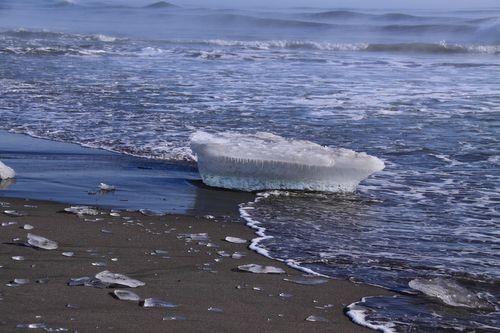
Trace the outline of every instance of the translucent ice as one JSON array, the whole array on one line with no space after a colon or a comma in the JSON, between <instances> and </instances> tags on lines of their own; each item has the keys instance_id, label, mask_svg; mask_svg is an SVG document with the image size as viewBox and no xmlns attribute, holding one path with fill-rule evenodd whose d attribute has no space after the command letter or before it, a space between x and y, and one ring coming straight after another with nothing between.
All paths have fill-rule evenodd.
<instances>
[{"instance_id":1,"label":"translucent ice","mask_svg":"<svg viewBox=\"0 0 500 333\"><path fill-rule=\"evenodd\" d=\"M227 236L224 240L231 243L242 244L247 243L247 240L243 239L237 237Z\"/></svg>"},{"instance_id":2,"label":"translucent ice","mask_svg":"<svg viewBox=\"0 0 500 333\"><path fill-rule=\"evenodd\" d=\"M149 307L170 308L174 308L178 305L171 303L158 299L154 298L146 298L144 301L143 307Z\"/></svg>"},{"instance_id":3,"label":"translucent ice","mask_svg":"<svg viewBox=\"0 0 500 333\"><path fill-rule=\"evenodd\" d=\"M307 321L316 322L328 322L328 319L327 319L323 317L314 315L311 315L304 319Z\"/></svg>"},{"instance_id":4,"label":"translucent ice","mask_svg":"<svg viewBox=\"0 0 500 333\"><path fill-rule=\"evenodd\" d=\"M11 168L7 166L3 163L0 160L0 180L10 179L15 177L15 171Z\"/></svg>"},{"instance_id":5,"label":"translucent ice","mask_svg":"<svg viewBox=\"0 0 500 333\"><path fill-rule=\"evenodd\" d=\"M257 133L253 135L247 135L230 132L211 134L199 130L191 136L191 148L197 157L199 171L203 181L206 185L249 191L268 189L288 189L335 192L354 191L359 182L373 173L384 169L384 163L379 159L369 155L342 148L335 149L318 145L309 141L291 140L268 133Z\"/></svg>"},{"instance_id":6,"label":"translucent ice","mask_svg":"<svg viewBox=\"0 0 500 333\"><path fill-rule=\"evenodd\" d=\"M99 189L104 192L108 192L115 191L116 189L116 187L112 185L109 185L104 183L100 183L99 185Z\"/></svg>"},{"instance_id":7,"label":"translucent ice","mask_svg":"<svg viewBox=\"0 0 500 333\"><path fill-rule=\"evenodd\" d=\"M429 296L437 298L446 304L459 307L478 308L488 308L492 306L485 300L481 298L475 293L458 284L456 281L438 277L439 278L427 279L414 279L409 282L410 287L423 293Z\"/></svg>"},{"instance_id":8,"label":"translucent ice","mask_svg":"<svg viewBox=\"0 0 500 333\"><path fill-rule=\"evenodd\" d=\"M12 217L20 217L25 216L28 214L26 213L14 210L5 210L4 213L5 214Z\"/></svg>"},{"instance_id":9,"label":"translucent ice","mask_svg":"<svg viewBox=\"0 0 500 333\"><path fill-rule=\"evenodd\" d=\"M239 270L253 273L262 274L283 274L286 272L282 269L277 267L271 266L264 266L256 264L249 264L247 265L242 265L238 266Z\"/></svg>"},{"instance_id":10,"label":"translucent ice","mask_svg":"<svg viewBox=\"0 0 500 333\"><path fill-rule=\"evenodd\" d=\"M139 301L140 299L140 297L136 294L130 291L126 290L123 290L117 289L113 291L113 293L119 300L132 301Z\"/></svg>"},{"instance_id":11,"label":"translucent ice","mask_svg":"<svg viewBox=\"0 0 500 333\"><path fill-rule=\"evenodd\" d=\"M47 250L53 250L58 248L58 244L55 242L44 237L28 233L27 238L27 243L32 246L35 247Z\"/></svg>"},{"instance_id":12,"label":"translucent ice","mask_svg":"<svg viewBox=\"0 0 500 333\"><path fill-rule=\"evenodd\" d=\"M324 278L316 277L304 277L300 276L302 277L297 277L285 278L282 280L298 284L305 285L317 285L326 283L330 280Z\"/></svg>"},{"instance_id":13,"label":"translucent ice","mask_svg":"<svg viewBox=\"0 0 500 333\"><path fill-rule=\"evenodd\" d=\"M72 206L68 208L66 208L63 210L67 212L79 215L98 215L98 211L97 210L87 206Z\"/></svg>"},{"instance_id":14,"label":"translucent ice","mask_svg":"<svg viewBox=\"0 0 500 333\"><path fill-rule=\"evenodd\" d=\"M112 272L106 270L99 273L95 275L96 278L105 283L114 284L131 287L131 288L135 288L140 286L144 286L146 284L143 282L138 280L132 279L124 275L116 273L112 273Z\"/></svg>"}]
</instances>

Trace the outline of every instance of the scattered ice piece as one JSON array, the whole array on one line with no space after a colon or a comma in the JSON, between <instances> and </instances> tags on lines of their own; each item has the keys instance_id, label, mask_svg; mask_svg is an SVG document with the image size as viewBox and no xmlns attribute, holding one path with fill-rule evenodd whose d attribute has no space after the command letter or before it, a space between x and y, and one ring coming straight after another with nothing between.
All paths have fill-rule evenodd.
<instances>
[{"instance_id":1,"label":"scattered ice piece","mask_svg":"<svg viewBox=\"0 0 500 333\"><path fill-rule=\"evenodd\" d=\"M144 215L147 216L163 216L164 214L160 212L147 209L140 209L139 212Z\"/></svg>"},{"instance_id":2,"label":"scattered ice piece","mask_svg":"<svg viewBox=\"0 0 500 333\"><path fill-rule=\"evenodd\" d=\"M45 329L47 328L47 324L43 323L32 323L28 324L20 324L16 325L16 328L20 328L37 329Z\"/></svg>"},{"instance_id":3,"label":"scattered ice piece","mask_svg":"<svg viewBox=\"0 0 500 333\"><path fill-rule=\"evenodd\" d=\"M109 271L105 270L95 275L96 278L105 283L121 285L126 286L133 288L140 287L138 286L143 286L146 284L143 282L138 280L132 279L124 275L117 273L113 273Z\"/></svg>"},{"instance_id":4,"label":"scattered ice piece","mask_svg":"<svg viewBox=\"0 0 500 333\"><path fill-rule=\"evenodd\" d=\"M113 217L120 217L120 214L116 212L110 212L110 214L109 215Z\"/></svg>"},{"instance_id":5,"label":"scattered ice piece","mask_svg":"<svg viewBox=\"0 0 500 333\"><path fill-rule=\"evenodd\" d=\"M45 284L50 280L47 278L39 278L41 279L37 279L35 282L39 284Z\"/></svg>"},{"instance_id":6,"label":"scattered ice piece","mask_svg":"<svg viewBox=\"0 0 500 333\"><path fill-rule=\"evenodd\" d=\"M216 218L212 215L205 215L204 218L207 219L212 220Z\"/></svg>"},{"instance_id":7,"label":"scattered ice piece","mask_svg":"<svg viewBox=\"0 0 500 333\"><path fill-rule=\"evenodd\" d=\"M280 293L279 296L283 298L288 298L293 297L293 294L287 293Z\"/></svg>"},{"instance_id":8,"label":"scattered ice piece","mask_svg":"<svg viewBox=\"0 0 500 333\"><path fill-rule=\"evenodd\" d=\"M111 258L110 260L114 262L118 261L118 258Z\"/></svg>"},{"instance_id":9,"label":"scattered ice piece","mask_svg":"<svg viewBox=\"0 0 500 333\"><path fill-rule=\"evenodd\" d=\"M104 233L108 233L108 234L112 233L112 231L107 229L101 229L101 232Z\"/></svg>"},{"instance_id":10,"label":"scattered ice piece","mask_svg":"<svg viewBox=\"0 0 500 333\"><path fill-rule=\"evenodd\" d=\"M108 192L115 191L116 189L116 187L112 185L109 185L104 183L100 183L99 185L99 189L104 192Z\"/></svg>"},{"instance_id":11,"label":"scattered ice piece","mask_svg":"<svg viewBox=\"0 0 500 333\"><path fill-rule=\"evenodd\" d=\"M67 304L66 305L67 308L75 309L79 309L80 307L80 306L76 304L69 303Z\"/></svg>"},{"instance_id":12,"label":"scattered ice piece","mask_svg":"<svg viewBox=\"0 0 500 333\"><path fill-rule=\"evenodd\" d=\"M11 168L6 165L2 162L0 160L0 180L2 180L11 179L15 177L15 171Z\"/></svg>"},{"instance_id":13,"label":"scattered ice piece","mask_svg":"<svg viewBox=\"0 0 500 333\"><path fill-rule=\"evenodd\" d=\"M329 322L329 320L323 317L314 315L311 315L304 319L307 321L314 322Z\"/></svg>"},{"instance_id":14,"label":"scattered ice piece","mask_svg":"<svg viewBox=\"0 0 500 333\"><path fill-rule=\"evenodd\" d=\"M243 244L247 243L247 240L243 239L237 237L227 236L224 240L231 243L239 244Z\"/></svg>"},{"instance_id":15,"label":"scattered ice piece","mask_svg":"<svg viewBox=\"0 0 500 333\"><path fill-rule=\"evenodd\" d=\"M117 289L113 291L113 293L119 300L130 301L140 301L140 297L136 294L130 291L126 290Z\"/></svg>"},{"instance_id":16,"label":"scattered ice piece","mask_svg":"<svg viewBox=\"0 0 500 333\"><path fill-rule=\"evenodd\" d=\"M245 255L246 257L246 254L241 252L234 252L231 256L231 258L236 259L240 259L244 257Z\"/></svg>"},{"instance_id":17,"label":"scattered ice piece","mask_svg":"<svg viewBox=\"0 0 500 333\"><path fill-rule=\"evenodd\" d=\"M282 269L277 267L271 266L264 266L256 264L246 264L248 265L242 265L238 266L239 270L253 273L262 274L282 274L287 273Z\"/></svg>"},{"instance_id":18,"label":"scattered ice piece","mask_svg":"<svg viewBox=\"0 0 500 333\"><path fill-rule=\"evenodd\" d=\"M28 239L27 243L32 246L35 247L47 250L53 250L58 248L58 244L55 242L44 237L28 233L27 238Z\"/></svg>"},{"instance_id":19,"label":"scattered ice piece","mask_svg":"<svg viewBox=\"0 0 500 333\"><path fill-rule=\"evenodd\" d=\"M191 234L179 234L179 237L183 238L189 241L209 241L209 237L207 233L195 233Z\"/></svg>"},{"instance_id":20,"label":"scattered ice piece","mask_svg":"<svg viewBox=\"0 0 500 333\"><path fill-rule=\"evenodd\" d=\"M6 202L0 202L0 207L4 207L5 208L10 206L10 203Z\"/></svg>"},{"instance_id":21,"label":"scattered ice piece","mask_svg":"<svg viewBox=\"0 0 500 333\"><path fill-rule=\"evenodd\" d=\"M38 208L38 206L34 205L29 205L27 204L23 206L26 208Z\"/></svg>"},{"instance_id":22,"label":"scattered ice piece","mask_svg":"<svg viewBox=\"0 0 500 333\"><path fill-rule=\"evenodd\" d=\"M106 288L110 286L110 283L106 283L101 281L101 280L91 277L81 277L77 278L71 278L69 282L68 281L68 286L85 286L99 288Z\"/></svg>"},{"instance_id":23,"label":"scattered ice piece","mask_svg":"<svg viewBox=\"0 0 500 333\"><path fill-rule=\"evenodd\" d=\"M298 284L305 285L317 285L326 283L330 280L324 278L316 277L291 277L289 278L285 278L282 280Z\"/></svg>"},{"instance_id":24,"label":"scattered ice piece","mask_svg":"<svg viewBox=\"0 0 500 333\"><path fill-rule=\"evenodd\" d=\"M165 308L173 308L177 307L177 305L172 303L167 302L159 299L153 298L147 298L144 300L143 307L152 308L150 307Z\"/></svg>"},{"instance_id":25,"label":"scattered ice piece","mask_svg":"<svg viewBox=\"0 0 500 333\"><path fill-rule=\"evenodd\" d=\"M14 210L5 210L4 213L5 214L12 217L21 217L29 215L27 213Z\"/></svg>"},{"instance_id":26,"label":"scattered ice piece","mask_svg":"<svg viewBox=\"0 0 500 333\"><path fill-rule=\"evenodd\" d=\"M29 279L21 278L15 278L13 281L13 283L20 285L30 284L30 280Z\"/></svg>"},{"instance_id":27,"label":"scattered ice piece","mask_svg":"<svg viewBox=\"0 0 500 333\"><path fill-rule=\"evenodd\" d=\"M103 267L107 265L106 262L93 262L91 263L93 266L102 267Z\"/></svg>"},{"instance_id":28,"label":"scattered ice piece","mask_svg":"<svg viewBox=\"0 0 500 333\"><path fill-rule=\"evenodd\" d=\"M11 259L17 261L21 261L25 260L25 257L23 256L12 256Z\"/></svg>"},{"instance_id":29,"label":"scattered ice piece","mask_svg":"<svg viewBox=\"0 0 500 333\"><path fill-rule=\"evenodd\" d=\"M287 139L270 133L261 132L251 135L228 132L213 134L197 130L191 137L191 149L197 157L198 167L201 176L204 183L210 186L250 191L269 189L287 189L334 192L354 191L361 180L384 168L384 163L379 159L364 153L358 153L348 149L325 147L309 141Z\"/></svg>"},{"instance_id":30,"label":"scattered ice piece","mask_svg":"<svg viewBox=\"0 0 500 333\"><path fill-rule=\"evenodd\" d=\"M164 250L157 249L153 251L157 254L168 254L168 251Z\"/></svg>"},{"instance_id":31,"label":"scattered ice piece","mask_svg":"<svg viewBox=\"0 0 500 333\"><path fill-rule=\"evenodd\" d=\"M166 321L182 321L187 320L187 317L179 315L175 315L177 316L167 316L163 317L163 320Z\"/></svg>"},{"instance_id":32,"label":"scattered ice piece","mask_svg":"<svg viewBox=\"0 0 500 333\"><path fill-rule=\"evenodd\" d=\"M222 257L230 257L231 255L231 254L222 250L221 251L217 251L217 254Z\"/></svg>"},{"instance_id":33,"label":"scattered ice piece","mask_svg":"<svg viewBox=\"0 0 500 333\"><path fill-rule=\"evenodd\" d=\"M325 304L327 305L319 306L315 306L315 308L323 310L327 310L326 309L334 307L334 305L332 304Z\"/></svg>"},{"instance_id":34,"label":"scattered ice piece","mask_svg":"<svg viewBox=\"0 0 500 333\"><path fill-rule=\"evenodd\" d=\"M458 284L455 280L442 278L441 277L430 279L414 279L409 282L410 287L423 293L428 296L437 298L446 304L451 306L473 308L489 308L493 306L490 303L483 299L473 292Z\"/></svg>"},{"instance_id":35,"label":"scattered ice piece","mask_svg":"<svg viewBox=\"0 0 500 333\"><path fill-rule=\"evenodd\" d=\"M31 230L35 228L31 225L29 224L24 224L22 228L25 230Z\"/></svg>"},{"instance_id":36,"label":"scattered ice piece","mask_svg":"<svg viewBox=\"0 0 500 333\"><path fill-rule=\"evenodd\" d=\"M74 256L75 253L73 252L62 252L62 255L67 257L71 257Z\"/></svg>"},{"instance_id":37,"label":"scattered ice piece","mask_svg":"<svg viewBox=\"0 0 500 333\"><path fill-rule=\"evenodd\" d=\"M99 214L99 212L95 209L88 206L72 206L68 208L65 208L64 211L67 211L65 212L76 214L80 216L83 215L92 215L94 216Z\"/></svg>"},{"instance_id":38,"label":"scattered ice piece","mask_svg":"<svg viewBox=\"0 0 500 333\"><path fill-rule=\"evenodd\" d=\"M222 313L223 311L223 309L218 307L210 307L209 306L208 311L213 312Z\"/></svg>"},{"instance_id":39,"label":"scattered ice piece","mask_svg":"<svg viewBox=\"0 0 500 333\"><path fill-rule=\"evenodd\" d=\"M17 224L17 222L13 221L8 221L10 222L4 222L0 224L2 225L0 226L5 227Z\"/></svg>"}]
</instances>

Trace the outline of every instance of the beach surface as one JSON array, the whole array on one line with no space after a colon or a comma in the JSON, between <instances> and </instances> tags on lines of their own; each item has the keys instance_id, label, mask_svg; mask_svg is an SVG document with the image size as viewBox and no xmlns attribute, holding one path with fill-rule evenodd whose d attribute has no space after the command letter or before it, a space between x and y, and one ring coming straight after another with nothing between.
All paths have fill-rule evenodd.
<instances>
[{"instance_id":1,"label":"beach surface","mask_svg":"<svg viewBox=\"0 0 500 333\"><path fill-rule=\"evenodd\" d=\"M4 183L0 195L0 331L7 332L29 329L29 325L48 331L75 331L160 332L169 331L212 332L247 331L272 332L280 331L295 332L363 332L368 330L352 323L344 313L344 307L368 295L390 295L387 291L379 288L338 280L325 279L322 284L308 285L284 280L304 279L304 274L280 262L266 258L249 249L250 240L256 237L253 230L245 226L238 213L237 203L252 200L253 194L213 189L201 185L193 167L143 159L3 132L0 141L0 158L18 171L16 180ZM136 289L119 286L102 288L90 286L68 286L71 279L94 276L105 269L146 283ZM58 243L58 249L45 250L26 245L28 233L45 237ZM282 268L285 274L256 274L240 271L238 265L255 264ZM77 204L98 206L98 215L74 215L63 210ZM132 291L140 297L140 301L122 301L112 295L117 288ZM155 298L175 305L175 307L143 307L145 298ZM104 181L117 186L117 191L106 193L98 191L98 183ZM242 245L224 241L227 235L246 240ZM9 211L20 212L22 216L12 216ZM305 281L314 282L316 278L306 276Z\"/></svg>"}]
</instances>

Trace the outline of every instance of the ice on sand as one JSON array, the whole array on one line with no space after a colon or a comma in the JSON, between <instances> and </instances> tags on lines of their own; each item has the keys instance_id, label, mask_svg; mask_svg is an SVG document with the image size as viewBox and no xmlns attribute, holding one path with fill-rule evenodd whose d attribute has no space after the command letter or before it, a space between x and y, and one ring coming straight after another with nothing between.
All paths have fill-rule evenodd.
<instances>
[{"instance_id":1,"label":"ice on sand","mask_svg":"<svg viewBox=\"0 0 500 333\"><path fill-rule=\"evenodd\" d=\"M350 192L355 190L359 182L372 174L384 168L384 163L376 157L346 149L325 147L308 141L287 139L273 134L260 132L252 135L247 135L231 132L211 134L199 130L191 136L191 148L197 157L199 171L204 183L211 186L250 191L269 189L286 189L333 192Z\"/></svg>"},{"instance_id":2,"label":"ice on sand","mask_svg":"<svg viewBox=\"0 0 500 333\"><path fill-rule=\"evenodd\" d=\"M117 289L113 291L113 293L119 300L130 301L140 301L140 297L136 294L130 291L126 290Z\"/></svg>"},{"instance_id":3,"label":"ice on sand","mask_svg":"<svg viewBox=\"0 0 500 333\"><path fill-rule=\"evenodd\" d=\"M228 242L238 244L242 244L247 243L247 240L236 237L228 236L223 239Z\"/></svg>"},{"instance_id":4,"label":"ice on sand","mask_svg":"<svg viewBox=\"0 0 500 333\"><path fill-rule=\"evenodd\" d=\"M105 270L95 275L95 279L96 278L105 283L114 284L135 288L140 286L144 286L145 284L144 282L130 278L125 275L110 272L110 271Z\"/></svg>"},{"instance_id":5,"label":"ice on sand","mask_svg":"<svg viewBox=\"0 0 500 333\"><path fill-rule=\"evenodd\" d=\"M11 168L6 165L0 161L0 180L3 180L10 179L15 177L15 171Z\"/></svg>"},{"instance_id":6,"label":"ice on sand","mask_svg":"<svg viewBox=\"0 0 500 333\"><path fill-rule=\"evenodd\" d=\"M99 189L104 192L109 192L117 190L115 186L103 183L100 183L99 185Z\"/></svg>"},{"instance_id":7,"label":"ice on sand","mask_svg":"<svg viewBox=\"0 0 500 333\"><path fill-rule=\"evenodd\" d=\"M271 266L264 266L256 264L249 264L247 265L242 265L238 266L239 270L253 273L262 274L282 274L287 273L282 269L277 267Z\"/></svg>"},{"instance_id":8,"label":"ice on sand","mask_svg":"<svg viewBox=\"0 0 500 333\"><path fill-rule=\"evenodd\" d=\"M68 208L63 209L65 210L63 211L74 214L81 216L82 215L92 215L94 216L99 214L97 210L93 208L86 206L72 206Z\"/></svg>"},{"instance_id":9,"label":"ice on sand","mask_svg":"<svg viewBox=\"0 0 500 333\"><path fill-rule=\"evenodd\" d=\"M417 290L429 296L434 297L451 306L474 308L488 308L492 306L477 294L460 285L454 280L437 277L439 278L427 279L414 279L409 282L409 286L413 289Z\"/></svg>"},{"instance_id":10,"label":"ice on sand","mask_svg":"<svg viewBox=\"0 0 500 333\"><path fill-rule=\"evenodd\" d=\"M147 298L144 300L143 307L150 308L154 307L161 308L176 308L177 306L178 305L168 302L159 299L153 298Z\"/></svg>"},{"instance_id":11,"label":"ice on sand","mask_svg":"<svg viewBox=\"0 0 500 333\"><path fill-rule=\"evenodd\" d=\"M54 241L48 239L44 237L28 233L27 238L27 243L33 247L39 248L47 250L53 250L58 248L58 244Z\"/></svg>"}]
</instances>

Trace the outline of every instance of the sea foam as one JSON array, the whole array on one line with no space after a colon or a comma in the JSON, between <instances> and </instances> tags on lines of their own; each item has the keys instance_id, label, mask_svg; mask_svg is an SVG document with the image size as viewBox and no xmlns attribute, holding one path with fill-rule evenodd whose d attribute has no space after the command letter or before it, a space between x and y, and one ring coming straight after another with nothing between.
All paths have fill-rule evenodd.
<instances>
[{"instance_id":1,"label":"sea foam","mask_svg":"<svg viewBox=\"0 0 500 333\"><path fill-rule=\"evenodd\" d=\"M292 140L268 133L261 132L249 135L230 132L211 134L199 130L191 136L191 149L197 155L198 166L203 182L210 186L250 191L269 189L285 189L332 192L353 192L361 180L384 168L384 163L379 159L364 153L358 153L348 149L325 147L305 140Z\"/></svg>"},{"instance_id":2,"label":"sea foam","mask_svg":"<svg viewBox=\"0 0 500 333\"><path fill-rule=\"evenodd\" d=\"M15 171L11 168L7 166L3 163L0 160L0 180L10 179L15 177Z\"/></svg>"}]
</instances>

